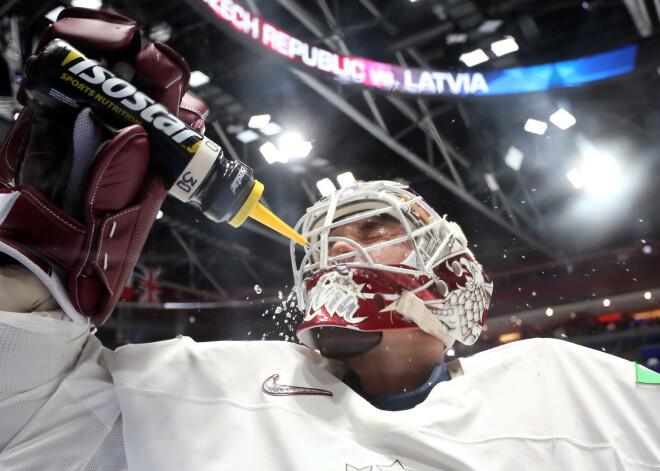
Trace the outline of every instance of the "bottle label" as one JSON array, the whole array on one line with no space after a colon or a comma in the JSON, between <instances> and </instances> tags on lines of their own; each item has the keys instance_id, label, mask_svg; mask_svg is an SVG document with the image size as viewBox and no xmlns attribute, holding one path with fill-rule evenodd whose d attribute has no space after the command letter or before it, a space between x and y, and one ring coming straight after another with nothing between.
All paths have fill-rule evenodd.
<instances>
[{"instance_id":1,"label":"bottle label","mask_svg":"<svg viewBox=\"0 0 660 471\"><path fill-rule=\"evenodd\" d=\"M215 143L206 137L204 137L196 152L183 171L169 190L169 194L175 197L184 203L189 201L214 164L220 151L220 147Z\"/></svg>"},{"instance_id":2,"label":"bottle label","mask_svg":"<svg viewBox=\"0 0 660 471\"><path fill-rule=\"evenodd\" d=\"M243 179L247 176L249 172L245 166L241 166L241 167L237 175L234 179L230 187L231 192L235 195L238 189L243 183Z\"/></svg>"}]
</instances>

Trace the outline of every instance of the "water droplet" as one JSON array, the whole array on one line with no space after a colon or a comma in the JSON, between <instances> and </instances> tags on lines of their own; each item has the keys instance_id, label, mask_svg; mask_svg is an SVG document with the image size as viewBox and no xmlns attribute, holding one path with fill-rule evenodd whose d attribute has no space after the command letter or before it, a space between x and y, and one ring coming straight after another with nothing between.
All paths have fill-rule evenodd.
<instances>
[{"instance_id":1,"label":"water droplet","mask_svg":"<svg viewBox=\"0 0 660 471\"><path fill-rule=\"evenodd\" d=\"M254 290L256 294L261 294L262 292L262 288L257 284L258 285L254 285Z\"/></svg>"}]
</instances>

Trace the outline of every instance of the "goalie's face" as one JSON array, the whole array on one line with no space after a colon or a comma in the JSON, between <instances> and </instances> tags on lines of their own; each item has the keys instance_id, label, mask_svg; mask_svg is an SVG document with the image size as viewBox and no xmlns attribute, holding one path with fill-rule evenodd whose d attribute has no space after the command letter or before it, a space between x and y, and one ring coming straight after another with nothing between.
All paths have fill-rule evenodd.
<instances>
[{"instance_id":1,"label":"goalie's face","mask_svg":"<svg viewBox=\"0 0 660 471\"><path fill-rule=\"evenodd\" d=\"M423 198L399 183L384 181L357 183L328 195L307 210L296 226L296 230L308 238L309 243L303 248L291 243L291 256L298 303L305 315L296 334L303 344L322 351L327 356L349 357L358 355L377 345L383 332L395 330L414 331L423 323L427 332L449 346L456 339L468 345L476 341L486 316L492 287L467 247L467 240L458 225L440 216ZM403 293L410 293L404 301Z\"/></svg>"},{"instance_id":2,"label":"goalie's face","mask_svg":"<svg viewBox=\"0 0 660 471\"><path fill-rule=\"evenodd\" d=\"M330 241L328 249L329 258L345 254L346 257L335 263L366 262L365 258L357 251L356 244L365 249L406 235L406 231L399 221L392 216L376 216L356 221L336 227L329 232ZM412 254L413 250L411 242L407 240L396 244L377 247L367 252L375 264L391 265L400 264ZM350 240L337 240L332 238L344 238Z\"/></svg>"}]
</instances>

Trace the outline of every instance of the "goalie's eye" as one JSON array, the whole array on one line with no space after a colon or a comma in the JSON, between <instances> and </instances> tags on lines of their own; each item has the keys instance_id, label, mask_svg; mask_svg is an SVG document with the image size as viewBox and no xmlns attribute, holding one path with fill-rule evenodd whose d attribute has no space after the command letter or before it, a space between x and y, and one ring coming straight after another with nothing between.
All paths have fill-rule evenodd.
<instances>
[{"instance_id":1,"label":"goalie's eye","mask_svg":"<svg viewBox=\"0 0 660 471\"><path fill-rule=\"evenodd\" d=\"M363 246L370 245L382 241L405 235L406 231L398 220L388 215L381 215L355 221L335 228L330 231L330 237L344 237L352 240Z\"/></svg>"}]
</instances>

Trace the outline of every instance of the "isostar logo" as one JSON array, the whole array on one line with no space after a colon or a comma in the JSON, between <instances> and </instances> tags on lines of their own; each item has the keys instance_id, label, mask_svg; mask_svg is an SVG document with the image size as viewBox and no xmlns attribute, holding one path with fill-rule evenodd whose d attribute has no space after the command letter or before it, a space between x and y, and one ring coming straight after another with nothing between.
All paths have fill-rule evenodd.
<instances>
[{"instance_id":1,"label":"isostar logo","mask_svg":"<svg viewBox=\"0 0 660 471\"><path fill-rule=\"evenodd\" d=\"M106 108L130 122L137 124L144 122L151 123L153 127L161 131L191 154L196 152L203 137L199 134L186 126L183 122L173 115L162 105L156 102L133 85L127 82L70 46L63 41L59 41L60 45L67 48L69 52L61 64L69 73L63 72L60 78L97 102L99 107ZM195 142L188 145L182 144L190 138L194 138Z\"/></svg>"},{"instance_id":2,"label":"isostar logo","mask_svg":"<svg viewBox=\"0 0 660 471\"><path fill-rule=\"evenodd\" d=\"M230 187L231 192L236 195L236 191L243 181L243 179L248 173L247 169L246 168L242 166L239 172L233 181Z\"/></svg>"},{"instance_id":3,"label":"isostar logo","mask_svg":"<svg viewBox=\"0 0 660 471\"><path fill-rule=\"evenodd\" d=\"M341 274L335 271L323 274L319 279L318 283L311 289L309 302L306 315L303 321L310 321L322 312L321 309L324 308L329 316L337 316L352 324L356 324L368 318L366 317L353 317L359 308L359 299L366 299L362 292L363 284L356 283L353 279L353 273Z\"/></svg>"}]
</instances>

